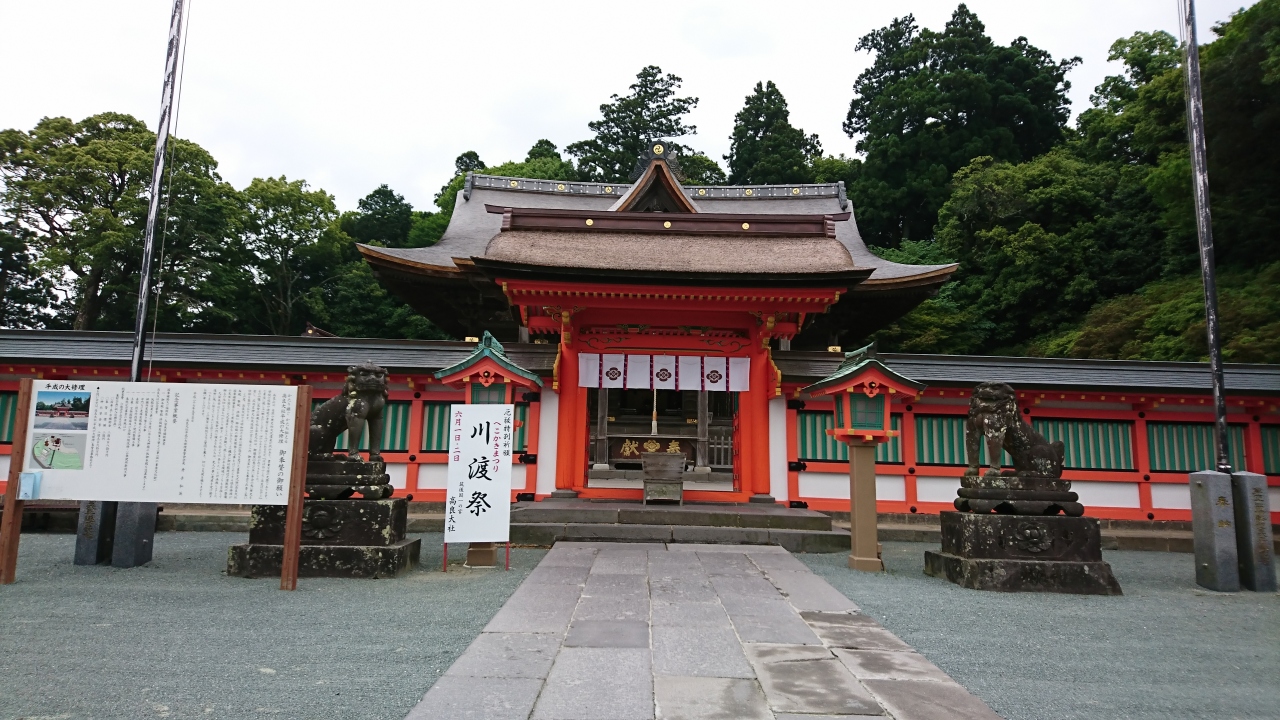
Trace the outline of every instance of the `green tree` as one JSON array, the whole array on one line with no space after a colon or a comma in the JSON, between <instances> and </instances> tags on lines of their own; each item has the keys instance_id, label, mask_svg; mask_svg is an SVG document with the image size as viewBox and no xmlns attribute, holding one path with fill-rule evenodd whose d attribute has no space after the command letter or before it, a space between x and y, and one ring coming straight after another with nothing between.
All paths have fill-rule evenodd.
<instances>
[{"instance_id":1,"label":"green tree","mask_svg":"<svg viewBox=\"0 0 1280 720\"><path fill-rule=\"evenodd\" d=\"M260 326L275 335L297 335L303 330L308 309L313 308L317 288L336 275L343 246L350 244L350 239L341 233L334 222L337 216L334 198L323 190L310 190L304 180L289 181L282 175L278 178L255 178L243 192L247 211L245 237L253 279L251 294L257 302L257 311L252 316Z\"/></svg>"},{"instance_id":2,"label":"green tree","mask_svg":"<svg viewBox=\"0 0 1280 720\"><path fill-rule=\"evenodd\" d=\"M1007 162L1021 162L1047 151L1063 139L1068 113L1066 74L1080 59L1056 60L1021 37L1006 46L993 43L976 15L961 4L941 32L918 28L912 16L902 17L860 39L855 48L876 53L872 66L858 76L844 129L849 136L858 138L858 148L866 157L849 189L863 236L876 245L891 247L905 239L925 239L931 236L939 210L948 197L951 176L979 155Z\"/></svg>"},{"instance_id":3,"label":"green tree","mask_svg":"<svg viewBox=\"0 0 1280 720\"><path fill-rule=\"evenodd\" d=\"M344 214L341 223L342 231L360 243L376 243L385 247L399 248L408 246L409 236L415 221L413 206L384 183L357 202L358 211Z\"/></svg>"},{"instance_id":4,"label":"green tree","mask_svg":"<svg viewBox=\"0 0 1280 720\"><path fill-rule=\"evenodd\" d=\"M78 329L124 329L133 327L155 137L142 122L123 114L105 113L74 122L66 118L45 118L29 132L8 129L0 133L0 211L22 230L20 235L38 259L33 267L52 280L62 300L55 303L45 325ZM216 161L197 144L171 137L162 197L155 282L159 328L225 332L236 328L226 298L243 284L243 264L236 235L240 214L238 194L218 176Z\"/></svg>"},{"instance_id":5,"label":"green tree","mask_svg":"<svg viewBox=\"0 0 1280 720\"><path fill-rule=\"evenodd\" d=\"M772 81L756 84L752 94L746 97L743 109L737 113L731 139L730 153L725 158L729 167L729 184L780 184L813 182L812 160L822 155L821 146L816 135L807 135L790 124L788 107L785 98Z\"/></svg>"},{"instance_id":6,"label":"green tree","mask_svg":"<svg viewBox=\"0 0 1280 720\"><path fill-rule=\"evenodd\" d=\"M30 248L33 233L12 220L0 225L0 328L38 328L44 326L46 309L53 302L52 283L35 268L36 257Z\"/></svg>"},{"instance_id":7,"label":"green tree","mask_svg":"<svg viewBox=\"0 0 1280 720\"><path fill-rule=\"evenodd\" d=\"M728 182L724 171L715 160L700 152L693 152L678 158L678 178L683 184L692 185L722 185Z\"/></svg>"},{"instance_id":8,"label":"green tree","mask_svg":"<svg viewBox=\"0 0 1280 720\"><path fill-rule=\"evenodd\" d=\"M684 117L698 104L698 98L676 96L683 80L672 74L664 74L658 66L651 65L642 68L626 96L611 95L610 102L600 105L601 119L589 122L588 127L595 135L590 139L571 144L566 149L569 155L577 159L578 174L585 180L620 183L627 182L639 158L645 153L647 140L662 138L671 142L669 150L678 155L691 155L690 149L673 141L679 138L696 134L696 126L685 124Z\"/></svg>"}]
</instances>

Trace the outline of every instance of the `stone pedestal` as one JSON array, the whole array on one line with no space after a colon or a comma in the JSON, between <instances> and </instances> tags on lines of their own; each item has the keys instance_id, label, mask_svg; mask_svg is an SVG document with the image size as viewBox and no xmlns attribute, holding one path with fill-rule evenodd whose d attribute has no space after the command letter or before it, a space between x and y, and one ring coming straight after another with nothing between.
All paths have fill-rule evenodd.
<instances>
[{"instance_id":1,"label":"stone pedestal","mask_svg":"<svg viewBox=\"0 0 1280 720\"><path fill-rule=\"evenodd\" d=\"M421 540L406 540L407 500L399 498L376 500L305 500L299 570L299 577L385 578L398 576L417 567ZM286 511L285 506L254 506L248 544L232 546L228 556L228 575L251 577L271 577L280 576Z\"/></svg>"},{"instance_id":2,"label":"stone pedestal","mask_svg":"<svg viewBox=\"0 0 1280 720\"><path fill-rule=\"evenodd\" d=\"M469 543L465 563L467 567L476 568L491 568L496 567L496 543L490 542Z\"/></svg>"},{"instance_id":3,"label":"stone pedestal","mask_svg":"<svg viewBox=\"0 0 1280 720\"><path fill-rule=\"evenodd\" d=\"M1249 472L1237 472L1232 474L1233 506L1235 521L1240 582L1243 587L1258 592L1274 592L1278 589L1274 561L1274 545L1267 483L1265 475Z\"/></svg>"},{"instance_id":4,"label":"stone pedestal","mask_svg":"<svg viewBox=\"0 0 1280 720\"><path fill-rule=\"evenodd\" d=\"M1203 471L1190 474L1189 480L1192 510L1192 522L1197 585L1220 592L1238 592L1240 588L1239 562L1231 476L1217 471Z\"/></svg>"},{"instance_id":5,"label":"stone pedestal","mask_svg":"<svg viewBox=\"0 0 1280 720\"><path fill-rule=\"evenodd\" d=\"M1108 563L1102 560L1100 527L1097 519L1085 517L1016 515L943 512L941 516L941 552L927 551L925 555L925 573L973 589L1013 592L1053 592L1104 595L1122 595Z\"/></svg>"}]
</instances>

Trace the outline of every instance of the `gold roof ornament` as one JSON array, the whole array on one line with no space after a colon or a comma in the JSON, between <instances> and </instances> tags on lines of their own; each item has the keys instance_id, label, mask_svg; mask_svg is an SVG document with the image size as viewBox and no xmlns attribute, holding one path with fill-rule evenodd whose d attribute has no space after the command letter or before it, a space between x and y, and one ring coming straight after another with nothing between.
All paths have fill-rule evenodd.
<instances>
[{"instance_id":1,"label":"gold roof ornament","mask_svg":"<svg viewBox=\"0 0 1280 720\"><path fill-rule=\"evenodd\" d=\"M653 153L656 155L662 155L665 149L662 144L655 144L653 147Z\"/></svg>"}]
</instances>

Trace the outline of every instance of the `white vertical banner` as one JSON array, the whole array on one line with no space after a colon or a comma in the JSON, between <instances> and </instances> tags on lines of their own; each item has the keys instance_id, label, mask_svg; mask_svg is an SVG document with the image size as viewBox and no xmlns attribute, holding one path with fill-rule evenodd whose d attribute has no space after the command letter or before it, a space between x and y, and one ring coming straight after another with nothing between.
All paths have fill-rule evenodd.
<instances>
[{"instance_id":1,"label":"white vertical banner","mask_svg":"<svg viewBox=\"0 0 1280 720\"><path fill-rule=\"evenodd\" d=\"M733 357L728 359L728 391L733 392L745 392L749 390L750 380L750 363L751 361L749 357Z\"/></svg>"},{"instance_id":2,"label":"white vertical banner","mask_svg":"<svg viewBox=\"0 0 1280 720\"><path fill-rule=\"evenodd\" d=\"M578 357L579 365L579 373L578 386L586 388L600 388L600 366L601 358L599 354L593 353L580 353Z\"/></svg>"},{"instance_id":3,"label":"white vertical banner","mask_svg":"<svg viewBox=\"0 0 1280 720\"><path fill-rule=\"evenodd\" d=\"M628 355L626 365L626 389L651 389L651 364L649 355Z\"/></svg>"},{"instance_id":4,"label":"white vertical banner","mask_svg":"<svg viewBox=\"0 0 1280 720\"><path fill-rule=\"evenodd\" d=\"M616 388L620 389L624 387L626 355L622 354L602 354L601 358L600 375L600 388Z\"/></svg>"},{"instance_id":5,"label":"white vertical banner","mask_svg":"<svg viewBox=\"0 0 1280 720\"><path fill-rule=\"evenodd\" d=\"M676 389L676 357L667 355L654 355L652 361L653 388L658 389L672 390Z\"/></svg>"},{"instance_id":6,"label":"white vertical banner","mask_svg":"<svg viewBox=\"0 0 1280 720\"><path fill-rule=\"evenodd\" d=\"M679 390L687 390L698 391L702 390L702 356L685 355L677 357L677 377Z\"/></svg>"},{"instance_id":7,"label":"white vertical banner","mask_svg":"<svg viewBox=\"0 0 1280 720\"><path fill-rule=\"evenodd\" d=\"M709 391L727 391L727 364L726 357L708 356L703 359L703 389Z\"/></svg>"},{"instance_id":8,"label":"white vertical banner","mask_svg":"<svg viewBox=\"0 0 1280 720\"><path fill-rule=\"evenodd\" d=\"M512 448L514 429L514 406L509 404L456 404L451 406L450 439L444 541L448 543L479 542L508 542L510 530L510 508Z\"/></svg>"}]
</instances>

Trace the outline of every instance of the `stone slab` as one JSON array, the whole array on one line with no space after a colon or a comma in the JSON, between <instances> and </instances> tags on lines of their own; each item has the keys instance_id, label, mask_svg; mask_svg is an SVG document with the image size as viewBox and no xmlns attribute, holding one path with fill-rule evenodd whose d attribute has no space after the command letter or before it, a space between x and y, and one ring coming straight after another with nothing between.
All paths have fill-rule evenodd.
<instances>
[{"instance_id":1,"label":"stone slab","mask_svg":"<svg viewBox=\"0 0 1280 720\"><path fill-rule=\"evenodd\" d=\"M484 632L547 633L562 635L566 632L582 590L580 586L522 585L509 599L484 628Z\"/></svg>"},{"instance_id":2,"label":"stone slab","mask_svg":"<svg viewBox=\"0 0 1280 720\"><path fill-rule=\"evenodd\" d=\"M421 541L415 538L403 540L390 546L360 546L302 545L299 554L299 577L331 577L361 579L398 577L414 570L418 565ZM231 547L228 556L227 575L253 578L280 577L283 557L283 545L242 544Z\"/></svg>"},{"instance_id":3,"label":"stone slab","mask_svg":"<svg viewBox=\"0 0 1280 720\"><path fill-rule=\"evenodd\" d=\"M586 582L590 569L590 565L568 565L564 566L550 565L544 565L540 563L526 578L524 582L532 584L575 585L580 585Z\"/></svg>"},{"instance_id":4,"label":"stone slab","mask_svg":"<svg viewBox=\"0 0 1280 720\"><path fill-rule=\"evenodd\" d=\"M702 577L650 579L650 591L653 601L672 602L713 602L717 600L716 592L712 585Z\"/></svg>"},{"instance_id":5,"label":"stone slab","mask_svg":"<svg viewBox=\"0 0 1280 720\"><path fill-rule=\"evenodd\" d=\"M596 558L590 572L594 575L606 574L611 575L627 575L644 576L648 574L648 560L647 553L624 554L608 553L601 553Z\"/></svg>"},{"instance_id":6,"label":"stone slab","mask_svg":"<svg viewBox=\"0 0 1280 720\"><path fill-rule=\"evenodd\" d=\"M847 530L816 531L810 530L770 529L770 543L793 553L825 553L848 552L851 547L851 536Z\"/></svg>"},{"instance_id":7,"label":"stone slab","mask_svg":"<svg viewBox=\"0 0 1280 720\"><path fill-rule=\"evenodd\" d=\"M738 636L727 623L723 625L709 625L674 627L668 626L655 626L652 630L652 660L655 675L737 678L755 678L754 673L744 654Z\"/></svg>"},{"instance_id":8,"label":"stone slab","mask_svg":"<svg viewBox=\"0 0 1280 720\"><path fill-rule=\"evenodd\" d=\"M532 713L532 720L583 720L608 717L613 720L650 720L654 717L653 678L649 650L636 648L563 648L558 655Z\"/></svg>"},{"instance_id":9,"label":"stone slab","mask_svg":"<svg viewBox=\"0 0 1280 720\"><path fill-rule=\"evenodd\" d=\"M730 576L722 575L712 575L709 580L719 595L740 595L773 599L781 598L780 592L771 582L761 575Z\"/></svg>"},{"instance_id":10,"label":"stone slab","mask_svg":"<svg viewBox=\"0 0 1280 720\"><path fill-rule=\"evenodd\" d=\"M839 715L882 715L883 711L874 698L857 682L840 661L826 648L807 646L769 645L749 645L745 646L746 653L759 679L770 708L776 712Z\"/></svg>"},{"instance_id":11,"label":"stone slab","mask_svg":"<svg viewBox=\"0 0 1280 720\"><path fill-rule=\"evenodd\" d=\"M1050 561L1002 559L973 559L932 551L925 551L925 574L942 578L969 589L1009 592L1050 592L1098 595L1123 595L1122 591L1112 572L1109 564L1103 561L1093 562Z\"/></svg>"},{"instance_id":12,"label":"stone slab","mask_svg":"<svg viewBox=\"0 0 1280 720\"><path fill-rule=\"evenodd\" d=\"M906 651L912 648L866 615L850 613L805 612L800 616L826 646L833 648Z\"/></svg>"},{"instance_id":13,"label":"stone slab","mask_svg":"<svg viewBox=\"0 0 1280 720\"><path fill-rule=\"evenodd\" d=\"M648 598L641 595L584 595L579 602L573 616L575 622L583 620L604 620L619 621L624 620L647 621L650 614L650 604Z\"/></svg>"},{"instance_id":14,"label":"stone slab","mask_svg":"<svg viewBox=\"0 0 1280 720\"><path fill-rule=\"evenodd\" d=\"M857 612L858 606L824 580L806 569L802 572L780 571L767 571L766 577L790 603L798 611Z\"/></svg>"},{"instance_id":15,"label":"stone slab","mask_svg":"<svg viewBox=\"0 0 1280 720\"><path fill-rule=\"evenodd\" d=\"M597 551L594 547L563 546L553 548L547 552L542 561L539 562L539 567L545 566L552 567L576 567L580 566L590 568L594 562Z\"/></svg>"},{"instance_id":16,"label":"stone slab","mask_svg":"<svg viewBox=\"0 0 1280 720\"><path fill-rule=\"evenodd\" d=\"M647 578L642 574L613 574L597 573L594 566L592 572L588 577L583 590L584 595L593 596L616 596L646 597L649 592Z\"/></svg>"},{"instance_id":17,"label":"stone slab","mask_svg":"<svg viewBox=\"0 0 1280 720\"><path fill-rule=\"evenodd\" d=\"M762 691L755 679L740 679L709 677L670 677L659 675L654 678L656 717L660 720L773 720L774 716L770 711Z\"/></svg>"},{"instance_id":18,"label":"stone slab","mask_svg":"<svg viewBox=\"0 0 1280 720\"><path fill-rule=\"evenodd\" d=\"M766 574L773 572L811 573L807 565L797 559L789 553L782 554L778 553L754 553L747 553L755 566Z\"/></svg>"},{"instance_id":19,"label":"stone slab","mask_svg":"<svg viewBox=\"0 0 1280 720\"><path fill-rule=\"evenodd\" d=\"M796 613L792 606L779 594L772 597L752 596L729 594L721 594L719 598L726 611L731 615L759 615L777 617L794 616Z\"/></svg>"},{"instance_id":20,"label":"stone slab","mask_svg":"<svg viewBox=\"0 0 1280 720\"><path fill-rule=\"evenodd\" d=\"M732 631L732 625L722 605L717 602L689 602L685 601L667 602L655 598L651 604L650 622L653 627L676 628L719 627Z\"/></svg>"},{"instance_id":21,"label":"stone slab","mask_svg":"<svg viewBox=\"0 0 1280 720\"><path fill-rule=\"evenodd\" d=\"M709 576L725 575L738 576L754 575L759 576L763 575L759 569L743 551L740 547L736 552L725 551L720 553L701 551L697 553L701 566Z\"/></svg>"},{"instance_id":22,"label":"stone slab","mask_svg":"<svg viewBox=\"0 0 1280 720\"><path fill-rule=\"evenodd\" d=\"M536 701L543 683L542 679L518 678L506 678L499 682L491 682L484 685L484 692L478 692L477 678L447 675L440 677L418 704L409 713L405 720L526 720Z\"/></svg>"},{"instance_id":23,"label":"stone slab","mask_svg":"<svg viewBox=\"0 0 1280 720\"><path fill-rule=\"evenodd\" d=\"M822 646L822 640L792 611L789 615L751 615L731 614L730 618L738 635L743 643L760 643Z\"/></svg>"},{"instance_id":24,"label":"stone slab","mask_svg":"<svg viewBox=\"0 0 1280 720\"><path fill-rule=\"evenodd\" d=\"M954 682L949 676L918 653L910 651L858 650L841 648L833 649L834 653L858 680L875 679L898 679L943 682Z\"/></svg>"},{"instance_id":25,"label":"stone slab","mask_svg":"<svg viewBox=\"0 0 1280 720\"><path fill-rule=\"evenodd\" d=\"M560 647L560 639L556 635L525 633L481 633L446 672L444 676L457 676L479 678L530 678L543 679L547 677L554 658Z\"/></svg>"},{"instance_id":26,"label":"stone slab","mask_svg":"<svg viewBox=\"0 0 1280 720\"><path fill-rule=\"evenodd\" d=\"M673 525L671 529L672 542L692 542L710 544L749 545L764 545L771 544L770 531L765 528L717 527L709 527Z\"/></svg>"},{"instance_id":27,"label":"stone slab","mask_svg":"<svg viewBox=\"0 0 1280 720\"><path fill-rule=\"evenodd\" d=\"M863 683L884 705L896 720L1001 720L985 703L957 684L906 680L868 680Z\"/></svg>"},{"instance_id":28,"label":"stone slab","mask_svg":"<svg viewBox=\"0 0 1280 720\"><path fill-rule=\"evenodd\" d=\"M571 624L563 644L567 648L577 647L584 648L648 648L650 643L648 620L580 620L575 617Z\"/></svg>"}]
</instances>

